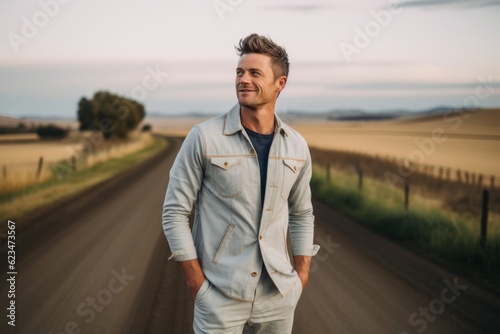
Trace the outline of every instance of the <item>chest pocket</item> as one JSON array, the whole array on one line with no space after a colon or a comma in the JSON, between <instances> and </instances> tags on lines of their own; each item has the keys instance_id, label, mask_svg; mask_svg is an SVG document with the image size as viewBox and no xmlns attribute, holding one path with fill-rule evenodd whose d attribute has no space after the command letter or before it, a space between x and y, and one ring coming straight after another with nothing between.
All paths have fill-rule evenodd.
<instances>
[{"instance_id":1,"label":"chest pocket","mask_svg":"<svg viewBox=\"0 0 500 334\"><path fill-rule=\"evenodd\" d=\"M298 175L304 166L305 165L305 161L289 159L283 159L283 170L282 191L281 195L285 202L288 198L290 191L294 184L296 180Z\"/></svg>"},{"instance_id":2,"label":"chest pocket","mask_svg":"<svg viewBox=\"0 0 500 334\"><path fill-rule=\"evenodd\" d=\"M220 196L225 197L234 197L238 196L241 192L242 185L241 168L241 158L221 157L216 158L211 158L211 160L213 175L217 190Z\"/></svg>"}]
</instances>

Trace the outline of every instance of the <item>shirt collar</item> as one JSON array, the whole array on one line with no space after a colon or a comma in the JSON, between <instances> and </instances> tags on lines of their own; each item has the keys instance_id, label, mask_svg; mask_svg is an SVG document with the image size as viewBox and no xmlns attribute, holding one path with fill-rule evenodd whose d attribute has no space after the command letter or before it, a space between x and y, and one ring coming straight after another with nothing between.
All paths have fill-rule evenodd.
<instances>
[{"instance_id":1,"label":"shirt collar","mask_svg":"<svg viewBox=\"0 0 500 334\"><path fill-rule=\"evenodd\" d=\"M243 127L241 123L240 110L240 106L237 102L231 109L227 114L226 117L223 133L225 135L232 135L238 132L243 130ZM275 121L275 132L277 131L284 136L288 136L288 134L284 127L282 127L282 123L280 119L276 113L274 113Z\"/></svg>"}]
</instances>

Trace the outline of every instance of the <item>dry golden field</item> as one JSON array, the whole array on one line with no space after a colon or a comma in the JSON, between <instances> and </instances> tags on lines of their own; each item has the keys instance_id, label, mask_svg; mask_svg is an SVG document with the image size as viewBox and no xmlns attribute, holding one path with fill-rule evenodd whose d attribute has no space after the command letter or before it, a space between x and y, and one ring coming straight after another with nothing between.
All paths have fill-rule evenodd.
<instances>
[{"instance_id":1,"label":"dry golden field","mask_svg":"<svg viewBox=\"0 0 500 334\"><path fill-rule=\"evenodd\" d=\"M173 136L186 136L191 127L208 119L209 118L197 117L179 117L171 118L153 118L146 121L145 123L149 123L152 124L153 130L155 133Z\"/></svg>"},{"instance_id":2,"label":"dry golden field","mask_svg":"<svg viewBox=\"0 0 500 334\"><path fill-rule=\"evenodd\" d=\"M495 175L496 183L500 182L500 109L471 111L445 116L423 117L384 121L370 122L310 121L297 119L289 124L305 137L311 147L361 153L383 157L392 157L415 160L421 164L460 170L483 175L485 180ZM15 143L3 142L0 135L0 166L36 166L40 156L44 155L44 163L67 158L71 152L82 149L81 142L75 137L59 142L36 142L27 138L29 142L23 143L19 140ZM184 118L154 118L146 120L156 133L184 136L192 126L207 119L186 117Z\"/></svg>"},{"instance_id":3,"label":"dry golden field","mask_svg":"<svg viewBox=\"0 0 500 334\"><path fill-rule=\"evenodd\" d=\"M139 150L151 144L153 140L149 133L134 133L129 140L111 143L105 141L102 137L89 133L81 133L75 132L67 138L62 140L42 140L34 139L26 140L22 139L24 135L19 135L20 139L13 135L6 135L11 140L3 140L0 135L0 166L1 170L0 183L0 192L6 192L17 189L52 178L62 171L71 167L77 169L88 168L99 162L113 158L117 158ZM39 168L40 157L44 157L40 169Z\"/></svg>"},{"instance_id":4,"label":"dry golden field","mask_svg":"<svg viewBox=\"0 0 500 334\"><path fill-rule=\"evenodd\" d=\"M500 109L471 111L445 116L421 117L386 121L368 122L358 121L354 122L336 121L311 121L297 120L289 124L303 135L311 147L363 153L383 157L390 157L410 159L421 164L430 165L464 171L484 175L485 180L493 175L496 180L500 180ZM206 119L200 118L178 118L176 119L155 119L150 122L156 132L173 135L185 135L193 125Z\"/></svg>"},{"instance_id":5,"label":"dry golden field","mask_svg":"<svg viewBox=\"0 0 500 334\"><path fill-rule=\"evenodd\" d=\"M383 157L388 156L414 160L418 163L468 171L473 173L496 176L496 179L500 178L500 110L482 110L446 117L434 117L375 122L297 122L291 125L304 136L311 147L359 152Z\"/></svg>"},{"instance_id":6,"label":"dry golden field","mask_svg":"<svg viewBox=\"0 0 500 334\"><path fill-rule=\"evenodd\" d=\"M28 166L38 163L38 159L43 156L45 162L53 162L70 157L76 151L81 150L82 146L81 142L77 140L46 141L42 141L33 138L29 141L24 142L18 141L18 137L14 137L17 142L6 141L0 141L0 148L1 152L0 161L0 165L9 167L18 166ZM9 137L13 137L13 135L8 135Z\"/></svg>"}]
</instances>

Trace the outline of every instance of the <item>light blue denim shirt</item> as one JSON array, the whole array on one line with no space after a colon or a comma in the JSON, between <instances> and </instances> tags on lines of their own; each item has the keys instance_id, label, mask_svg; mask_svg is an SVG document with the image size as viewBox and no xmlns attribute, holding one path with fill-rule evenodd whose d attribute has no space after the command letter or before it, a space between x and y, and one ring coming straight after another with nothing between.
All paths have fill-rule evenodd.
<instances>
[{"instance_id":1,"label":"light blue denim shirt","mask_svg":"<svg viewBox=\"0 0 500 334\"><path fill-rule=\"evenodd\" d=\"M269 155L265 200L261 207L260 171L257 157L251 142L240 121L240 107L237 103L228 113L194 126L187 136L172 167L163 207L163 228L172 252L170 260L183 261L198 258L206 278L228 297L251 301L264 266L281 294L285 295L297 282L297 274L293 268L287 246L287 236L289 232L293 255L315 256L320 246L313 245L314 220L309 181L311 177L311 159L307 144L301 135L285 124L275 114L275 132ZM187 219L195 205L195 214L192 232Z\"/></svg>"}]
</instances>

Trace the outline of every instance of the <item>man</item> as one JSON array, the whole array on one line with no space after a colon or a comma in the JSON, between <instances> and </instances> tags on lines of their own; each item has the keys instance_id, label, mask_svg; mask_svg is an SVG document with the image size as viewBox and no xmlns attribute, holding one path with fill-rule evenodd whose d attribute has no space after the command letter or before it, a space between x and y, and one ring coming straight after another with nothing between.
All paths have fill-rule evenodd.
<instances>
[{"instance_id":1,"label":"man","mask_svg":"<svg viewBox=\"0 0 500 334\"><path fill-rule=\"evenodd\" d=\"M172 167L163 209L163 228L172 252L170 259L179 263L195 301L193 326L196 333L291 333L295 306L308 280L311 257L317 253L319 246L313 244L313 224L314 220L309 182L311 177L311 159L306 142L299 134L282 122L274 112L276 101L287 82L289 64L286 50L265 37L253 34L241 40L237 49L240 57L236 71L235 85L238 102L228 113L192 127L183 144ZM188 221L193 205L197 205L191 232ZM287 244L289 231L294 265L290 261Z\"/></svg>"}]
</instances>

